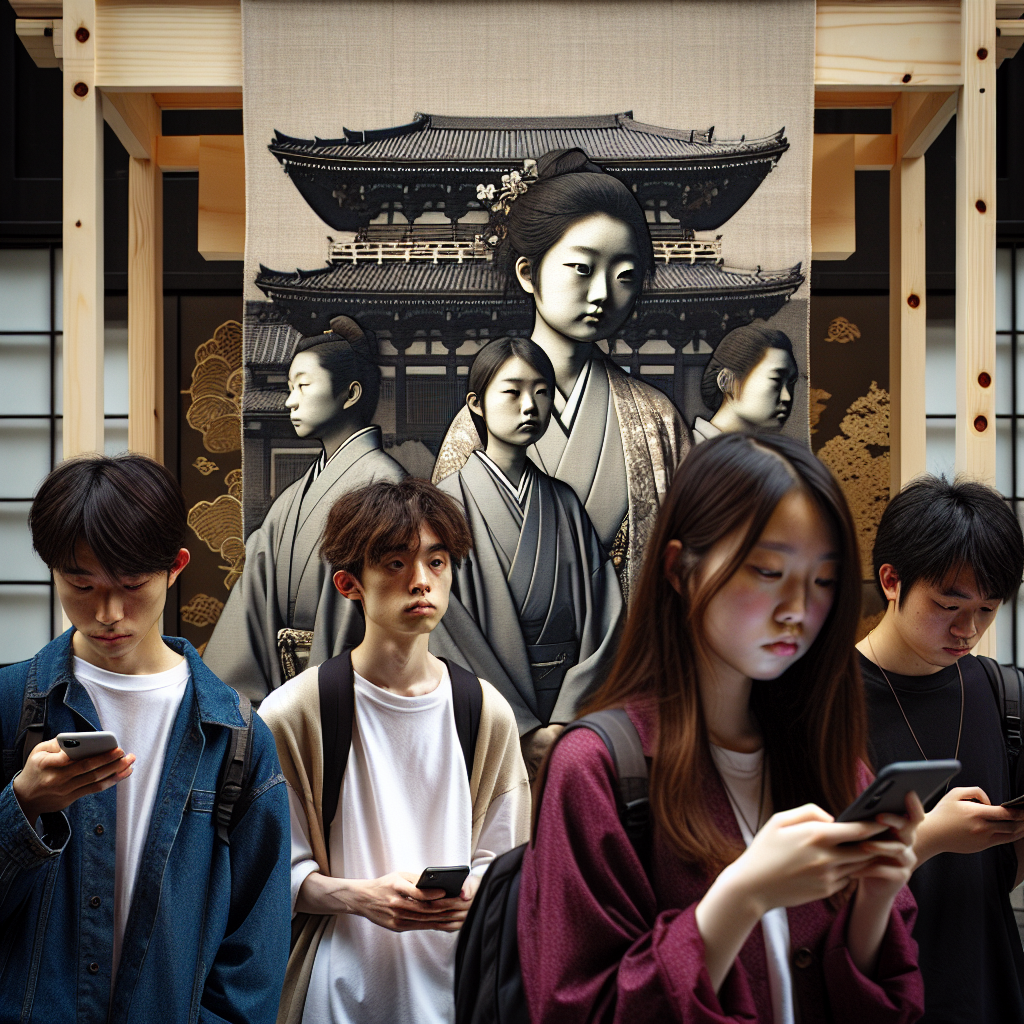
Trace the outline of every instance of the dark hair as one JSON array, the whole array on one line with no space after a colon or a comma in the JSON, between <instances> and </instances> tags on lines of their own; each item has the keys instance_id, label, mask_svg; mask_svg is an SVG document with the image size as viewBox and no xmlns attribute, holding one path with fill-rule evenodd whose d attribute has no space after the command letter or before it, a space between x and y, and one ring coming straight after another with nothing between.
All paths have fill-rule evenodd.
<instances>
[{"instance_id":1,"label":"dark hair","mask_svg":"<svg viewBox=\"0 0 1024 1024\"><path fill-rule=\"evenodd\" d=\"M698 669L707 650L703 624L709 603L745 561L783 496L798 488L811 497L832 525L840 552L834 599L827 619L807 653L775 680L754 682L750 705L761 727L773 808L777 812L812 801L836 815L858 794L858 760L866 760L866 711L854 644L861 599L860 564L854 527L843 493L827 469L801 443L779 436L760 438L730 432L693 448L677 471L651 537L619 651L609 676L584 711L620 706L637 699L652 700L658 708L658 746L653 760L650 788L652 812L665 836L683 858L715 874L742 852L722 834L708 810L706 794L715 776L698 683ZM701 579L706 557L715 545L736 532L743 538L732 559L708 579ZM677 564L679 591L667 580L662 558L670 540L680 540L683 548Z\"/></svg>"},{"instance_id":2,"label":"dark hair","mask_svg":"<svg viewBox=\"0 0 1024 1024\"><path fill-rule=\"evenodd\" d=\"M331 378L332 392L335 397L353 381L358 381L362 386L362 397L352 409L361 416L364 423L369 424L376 410L379 399L382 375L378 360L378 348L375 335L370 331L365 331L353 320L346 316L338 316L331 320L331 331L303 338L296 347L295 355L307 351L313 352L322 368L326 370Z\"/></svg>"},{"instance_id":3,"label":"dark hair","mask_svg":"<svg viewBox=\"0 0 1024 1024\"><path fill-rule=\"evenodd\" d=\"M496 254L496 264L506 277L506 292L516 283L515 264L518 257L526 257L538 281L537 271L544 256L575 222L597 213L604 213L627 224L633 230L639 254L638 271L642 282L653 276L654 259L650 233L644 212L627 185L592 162L582 150L575 148L551 151L540 158L537 164L537 180L529 184L527 190L510 203L507 216L501 215L493 225L500 239Z\"/></svg>"},{"instance_id":4,"label":"dark hair","mask_svg":"<svg viewBox=\"0 0 1024 1024\"><path fill-rule=\"evenodd\" d=\"M484 394L503 366L511 359L519 357L544 378L552 394L556 386L554 369L548 356L539 345L530 339L511 337L501 337L488 342L476 355L470 368L466 393L477 394L483 408ZM486 420L470 410L470 414L483 444L487 444Z\"/></svg>"},{"instance_id":5,"label":"dark hair","mask_svg":"<svg viewBox=\"0 0 1024 1024\"><path fill-rule=\"evenodd\" d=\"M883 564L892 564L900 581L900 605L918 580L937 585L962 566L971 568L982 596L1006 602L1017 592L1024 574L1024 540L1019 522L998 491L982 483L958 478L952 484L945 478L928 475L913 480L889 501L879 524L873 549L874 583L885 601L878 573Z\"/></svg>"},{"instance_id":6,"label":"dark hair","mask_svg":"<svg viewBox=\"0 0 1024 1024\"><path fill-rule=\"evenodd\" d=\"M125 453L112 457L93 455L81 456L61 463L44 479L30 507L29 522L34 548L49 568L61 571L77 570L76 547L80 544L87 546L103 568L117 578L169 572L187 537L187 513L183 494L175 477L161 464L142 454Z\"/></svg>"},{"instance_id":7,"label":"dark hair","mask_svg":"<svg viewBox=\"0 0 1024 1024\"><path fill-rule=\"evenodd\" d=\"M733 371L741 383L760 361L768 349L775 348L786 351L795 358L791 341L784 332L770 328L762 320L731 330L720 342L705 368L701 383L701 397L706 407L713 412L720 408L724 396L718 385L718 373L725 368Z\"/></svg>"},{"instance_id":8,"label":"dark hair","mask_svg":"<svg viewBox=\"0 0 1024 1024\"><path fill-rule=\"evenodd\" d=\"M398 483L378 481L343 495L331 507L319 552L335 571L344 570L359 578L365 564L378 565L390 551L414 550L418 547L420 526L426 524L436 533L456 566L466 557L473 543L464 512L455 500L426 480L408 478Z\"/></svg>"}]
</instances>

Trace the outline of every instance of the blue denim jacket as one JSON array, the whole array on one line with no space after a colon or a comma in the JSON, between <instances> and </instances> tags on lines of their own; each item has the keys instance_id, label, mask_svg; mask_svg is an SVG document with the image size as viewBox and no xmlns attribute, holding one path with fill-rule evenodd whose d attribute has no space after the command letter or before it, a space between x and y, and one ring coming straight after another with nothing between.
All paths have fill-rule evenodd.
<instances>
[{"instance_id":1,"label":"blue denim jacket","mask_svg":"<svg viewBox=\"0 0 1024 1024\"><path fill-rule=\"evenodd\" d=\"M90 1024L130 1022L274 1022L290 949L290 831L288 802L272 735L255 716L248 789L237 807L230 847L217 837L213 803L232 727L243 726L236 694L207 669L192 646L181 638L165 638L166 644L186 656L192 674L169 738L165 761L130 908L115 985L111 992L117 787L79 798L63 812L44 816L41 839L21 810L10 783L0 793L0 1021ZM45 740L61 732L99 728L98 716L84 688L73 675L70 629L28 661L0 670L0 722L4 750L20 749L19 720L25 690L49 695Z\"/></svg>"}]
</instances>

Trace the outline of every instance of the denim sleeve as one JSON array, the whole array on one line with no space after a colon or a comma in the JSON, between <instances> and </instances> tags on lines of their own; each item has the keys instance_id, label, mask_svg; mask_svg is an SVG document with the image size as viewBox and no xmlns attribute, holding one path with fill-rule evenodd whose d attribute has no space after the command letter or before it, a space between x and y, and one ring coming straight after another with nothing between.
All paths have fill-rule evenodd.
<instances>
[{"instance_id":1,"label":"denim sleeve","mask_svg":"<svg viewBox=\"0 0 1024 1024\"><path fill-rule=\"evenodd\" d=\"M40 878L39 868L62 852L70 836L70 827L66 816L60 812L43 816L44 834L41 838L26 817L14 793L13 780L0 793L0 926L5 922Z\"/></svg>"},{"instance_id":2,"label":"denim sleeve","mask_svg":"<svg viewBox=\"0 0 1024 1024\"><path fill-rule=\"evenodd\" d=\"M276 1018L290 949L291 915L290 869L291 851L290 818L287 794L271 735L264 722L255 719L249 805L232 830L230 847L231 901L228 926L205 984L201 1005L200 1021L238 1024L273 1024Z\"/></svg>"}]
</instances>

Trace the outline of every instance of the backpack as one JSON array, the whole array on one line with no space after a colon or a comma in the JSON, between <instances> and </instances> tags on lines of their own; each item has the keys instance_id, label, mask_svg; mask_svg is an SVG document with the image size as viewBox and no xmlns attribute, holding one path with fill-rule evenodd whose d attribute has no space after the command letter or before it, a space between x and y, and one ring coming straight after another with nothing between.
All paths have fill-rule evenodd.
<instances>
[{"instance_id":1,"label":"backpack","mask_svg":"<svg viewBox=\"0 0 1024 1024\"><path fill-rule=\"evenodd\" d=\"M321 799L324 839L329 851L330 828L339 804L343 779L349 757L355 709L355 693L350 648L321 664L318 673L318 681L324 766ZM440 659L446 664L451 682L456 729L463 755L468 778L471 779L482 706L482 691L479 680L473 673L445 659Z\"/></svg>"},{"instance_id":2,"label":"backpack","mask_svg":"<svg viewBox=\"0 0 1024 1024\"><path fill-rule=\"evenodd\" d=\"M455 1024L530 1024L518 955L517 912L523 856L527 843L499 856L489 865L458 937L455 972ZM590 729L601 738L612 757L618 781L617 801L620 820L646 869L649 862L649 826L648 771L639 736L624 709L610 709L589 714L567 726L559 738L578 728ZM537 791L534 821L538 820L542 792Z\"/></svg>"},{"instance_id":3,"label":"backpack","mask_svg":"<svg viewBox=\"0 0 1024 1024\"><path fill-rule=\"evenodd\" d=\"M239 709L245 725L241 727L229 727L231 735L218 780L214 806L217 835L230 846L230 831L235 808L248 784L253 726L253 715L250 699L238 692ZM32 695L25 692L16 736L23 736L22 747L3 751L3 771L6 782L24 765L35 746L42 741L47 719L48 696Z\"/></svg>"},{"instance_id":4,"label":"backpack","mask_svg":"<svg viewBox=\"0 0 1024 1024\"><path fill-rule=\"evenodd\" d=\"M982 665L993 693L1000 716L1009 768L1012 796L1024 794L1024 760L1021 756L1022 743L1021 712L1024 701L1024 683L1021 670L1012 665L1002 665L992 658L979 655L978 660Z\"/></svg>"}]
</instances>

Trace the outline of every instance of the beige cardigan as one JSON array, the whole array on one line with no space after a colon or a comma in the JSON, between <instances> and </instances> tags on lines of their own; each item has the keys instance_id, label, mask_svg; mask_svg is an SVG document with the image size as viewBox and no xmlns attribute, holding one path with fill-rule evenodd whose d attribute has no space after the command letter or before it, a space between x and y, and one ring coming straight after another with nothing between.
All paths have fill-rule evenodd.
<instances>
[{"instance_id":1,"label":"beige cardigan","mask_svg":"<svg viewBox=\"0 0 1024 1024\"><path fill-rule=\"evenodd\" d=\"M300 673L276 692L281 696L259 714L273 733L284 777L302 803L307 817L313 856L322 874L330 875L322 816L323 755L317 666ZM518 731L512 709L494 687L481 679L483 698L478 736L470 785L472 804L472 850L476 848L487 811L494 800L517 789L521 789L520 812L516 827L516 843L528 840L530 823L529 784L521 753ZM300 1024L317 948L330 916L296 913L292 925L292 945L276 1024Z\"/></svg>"}]
</instances>

